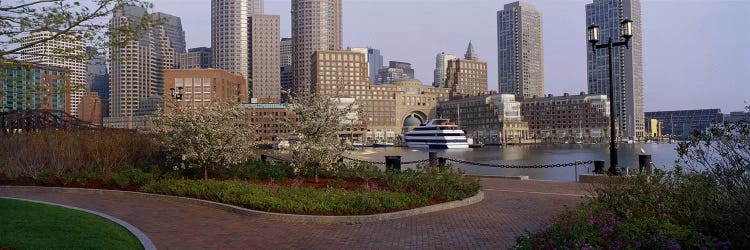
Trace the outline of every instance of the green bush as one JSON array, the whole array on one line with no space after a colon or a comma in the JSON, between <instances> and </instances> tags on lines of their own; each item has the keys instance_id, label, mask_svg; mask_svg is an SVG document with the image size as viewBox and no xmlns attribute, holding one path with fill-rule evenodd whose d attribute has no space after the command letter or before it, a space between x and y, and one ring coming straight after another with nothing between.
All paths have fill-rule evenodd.
<instances>
[{"instance_id":1,"label":"green bush","mask_svg":"<svg viewBox=\"0 0 750 250\"><path fill-rule=\"evenodd\" d=\"M251 179L262 180L284 180L289 178L293 176L293 172L292 168L285 165L278 164L272 163L265 163L259 160L251 160L238 167L235 173L235 177L239 179L247 180Z\"/></svg>"},{"instance_id":2,"label":"green bush","mask_svg":"<svg viewBox=\"0 0 750 250\"><path fill-rule=\"evenodd\" d=\"M141 169L135 168L131 165L127 164L123 164L117 167L116 172L112 175L111 180L112 183L120 187L125 187L131 184L142 186L147 184L153 180L153 175L150 173L144 173Z\"/></svg>"},{"instance_id":3,"label":"green bush","mask_svg":"<svg viewBox=\"0 0 750 250\"><path fill-rule=\"evenodd\" d=\"M658 171L654 176L638 176L625 179L624 183L610 184L596 188L588 203L559 216L549 228L517 239L518 250L528 245L531 249L562 247L571 248L620 249L677 249L681 248L694 249L721 249L729 246L724 233L713 230L714 222L710 221L713 212L711 200L714 194L707 185L711 183L709 175L698 173L684 173L678 168L671 172Z\"/></svg>"},{"instance_id":4,"label":"green bush","mask_svg":"<svg viewBox=\"0 0 750 250\"><path fill-rule=\"evenodd\" d=\"M79 184L84 185L85 185L93 181L99 180L101 179L101 175L98 171L94 170L86 170L88 171L83 171L77 176L76 180Z\"/></svg>"},{"instance_id":5,"label":"green bush","mask_svg":"<svg viewBox=\"0 0 750 250\"><path fill-rule=\"evenodd\" d=\"M386 183L391 191L417 194L428 199L436 199L440 201L452 201L467 198L477 194L481 188L481 186L477 178L464 176L462 171L449 166L445 167L430 167L418 166L416 170L394 171L390 171L386 173L385 178Z\"/></svg>"},{"instance_id":6,"label":"green bush","mask_svg":"<svg viewBox=\"0 0 750 250\"><path fill-rule=\"evenodd\" d=\"M331 188L327 189L319 189L303 187L293 187L273 185L263 185L237 181L193 180L161 180L142 187L141 191L145 192L190 197L235 205L258 210L290 213L311 214L350 215L384 212L404 209L424 205L428 200L418 195L413 194L397 193L386 191L355 191Z\"/></svg>"}]
</instances>

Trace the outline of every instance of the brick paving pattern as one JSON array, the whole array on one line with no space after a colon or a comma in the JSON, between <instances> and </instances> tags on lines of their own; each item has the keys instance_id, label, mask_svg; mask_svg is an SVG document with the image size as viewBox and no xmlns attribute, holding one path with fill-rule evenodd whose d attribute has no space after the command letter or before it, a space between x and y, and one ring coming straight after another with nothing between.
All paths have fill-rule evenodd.
<instances>
[{"instance_id":1,"label":"brick paving pattern","mask_svg":"<svg viewBox=\"0 0 750 250\"><path fill-rule=\"evenodd\" d=\"M514 244L515 238L526 230L536 230L544 227L556 215L582 201L581 195L587 193L588 186L584 184L493 179L482 179L485 192L485 201L465 207L381 222L351 225L280 222L252 216L242 215L202 206L138 197L116 195L52 193L14 191L0 191L0 196L26 198L68 205L105 213L123 220L135 226L145 233L159 249L246 249L251 248L298 249L506 249Z\"/></svg>"}]
</instances>

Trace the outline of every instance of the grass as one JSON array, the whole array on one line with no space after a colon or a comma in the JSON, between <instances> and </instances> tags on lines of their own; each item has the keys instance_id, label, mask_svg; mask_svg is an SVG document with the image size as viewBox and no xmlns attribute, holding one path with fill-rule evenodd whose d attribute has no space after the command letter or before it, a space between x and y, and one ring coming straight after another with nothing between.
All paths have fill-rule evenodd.
<instances>
[{"instance_id":1,"label":"grass","mask_svg":"<svg viewBox=\"0 0 750 250\"><path fill-rule=\"evenodd\" d=\"M430 200L417 194L401 193L373 189L367 190L349 190L333 188L321 189L302 187L254 184L249 182L205 180L161 180L142 187L141 191L145 192L196 198L244 207L257 210L301 214L330 215L351 215L381 213L407 209L427 205Z\"/></svg>"},{"instance_id":2,"label":"grass","mask_svg":"<svg viewBox=\"0 0 750 250\"><path fill-rule=\"evenodd\" d=\"M144 249L137 238L124 228L113 222L99 216L63 207L9 199L0 199L0 248L23 249Z\"/></svg>"}]
</instances>

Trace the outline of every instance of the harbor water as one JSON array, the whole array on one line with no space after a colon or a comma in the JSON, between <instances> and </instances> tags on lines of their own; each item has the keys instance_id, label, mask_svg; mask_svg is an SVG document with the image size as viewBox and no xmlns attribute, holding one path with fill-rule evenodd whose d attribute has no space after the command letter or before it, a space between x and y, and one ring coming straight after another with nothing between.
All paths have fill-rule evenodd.
<instances>
[{"instance_id":1,"label":"harbor water","mask_svg":"<svg viewBox=\"0 0 750 250\"><path fill-rule=\"evenodd\" d=\"M605 169L609 166L609 144L558 144L556 145L522 145L486 146L482 148L430 150L424 149L414 149L402 147L372 148L363 148L352 152L348 155L353 158L371 161L383 162L385 156L402 156L403 162L427 159L429 151L436 152L439 157L443 157L473 162L512 165L541 165L567 163L579 161L587 161L602 160L606 162ZM463 164L452 163L453 166L463 169L467 174L478 175L527 176L531 179L570 182L576 181L576 176L593 171L593 164L579 166L576 173L574 167L545 168L535 169L514 169L485 167ZM643 151L652 156L652 161L658 169L670 170L675 166L675 161L679 158L676 150L677 144L619 144L618 149L619 166L638 170L638 156ZM414 168L415 164L401 166L403 168Z\"/></svg>"}]
</instances>

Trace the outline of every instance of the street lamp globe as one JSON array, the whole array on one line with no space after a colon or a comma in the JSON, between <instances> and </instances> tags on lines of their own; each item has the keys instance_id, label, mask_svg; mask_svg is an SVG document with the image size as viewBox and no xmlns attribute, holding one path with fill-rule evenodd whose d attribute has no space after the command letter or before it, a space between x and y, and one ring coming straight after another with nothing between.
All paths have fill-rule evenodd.
<instances>
[{"instance_id":1,"label":"street lamp globe","mask_svg":"<svg viewBox=\"0 0 750 250\"><path fill-rule=\"evenodd\" d=\"M587 40L594 45L599 41L599 27L596 25L592 25L588 27L587 32Z\"/></svg>"},{"instance_id":2,"label":"street lamp globe","mask_svg":"<svg viewBox=\"0 0 750 250\"><path fill-rule=\"evenodd\" d=\"M629 40L633 35L633 21L629 19L624 19L620 24L620 28L621 36L627 40Z\"/></svg>"}]
</instances>

